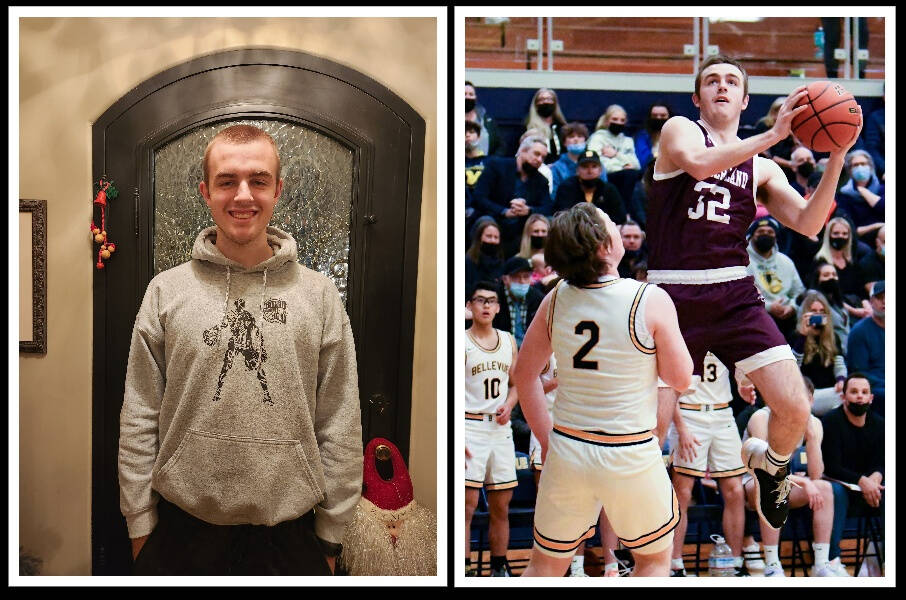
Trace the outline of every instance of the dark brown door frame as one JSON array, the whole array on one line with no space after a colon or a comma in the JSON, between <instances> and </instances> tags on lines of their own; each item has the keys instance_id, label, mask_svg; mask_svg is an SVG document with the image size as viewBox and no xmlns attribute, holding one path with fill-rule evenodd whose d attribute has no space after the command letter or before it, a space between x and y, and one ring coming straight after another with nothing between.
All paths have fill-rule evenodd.
<instances>
[{"instance_id":1,"label":"dark brown door frame","mask_svg":"<svg viewBox=\"0 0 906 600\"><path fill-rule=\"evenodd\" d=\"M357 71L323 58L295 51L249 48L207 55L173 67L145 81L114 103L93 125L93 180L106 174L115 181L121 195L108 206L108 229L116 232L117 254L105 269L94 271L92 490L92 571L95 575L128 573L128 539L124 536L125 522L119 514L116 460L119 418L131 326L152 272L153 182L153 153L156 148L198 126L223 120L275 118L295 122L327 135L352 149L355 175L350 229L348 310L356 340L364 436L368 438L378 435L392 439L408 459L414 327L425 128L425 120L388 88ZM129 332L118 331L124 319L130 320ZM397 368L387 368L388 355L398 362ZM184 93L195 82L192 95ZM389 331L387 322L398 323Z\"/></svg>"}]
</instances>

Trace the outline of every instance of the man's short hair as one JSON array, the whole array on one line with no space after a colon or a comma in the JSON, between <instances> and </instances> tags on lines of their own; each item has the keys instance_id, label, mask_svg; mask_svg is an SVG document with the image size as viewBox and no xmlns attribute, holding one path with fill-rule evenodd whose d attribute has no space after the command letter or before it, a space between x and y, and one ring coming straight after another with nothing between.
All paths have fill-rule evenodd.
<instances>
[{"instance_id":1,"label":"man's short hair","mask_svg":"<svg viewBox=\"0 0 906 600\"><path fill-rule=\"evenodd\" d=\"M854 372L847 375L843 388L843 393L846 394L850 380L855 379L862 379L866 380L869 384L869 389L871 392L871 385L870 381L867 376L863 373L859 372Z\"/></svg>"},{"instance_id":2,"label":"man's short hair","mask_svg":"<svg viewBox=\"0 0 906 600\"><path fill-rule=\"evenodd\" d=\"M483 290L493 292L495 293L495 296L499 296L499 287L496 283L486 280L482 280L477 282L473 287L470 292L467 299L470 302L478 290Z\"/></svg>"},{"instance_id":3,"label":"man's short hair","mask_svg":"<svg viewBox=\"0 0 906 600\"><path fill-rule=\"evenodd\" d=\"M695 94L700 96L700 88L702 81L702 74L705 69L716 64L729 64L738 68L743 75L744 96L748 94L748 76L746 71L740 62L724 54L718 54L709 57L702 63L696 75L695 84Z\"/></svg>"},{"instance_id":4,"label":"man's short hair","mask_svg":"<svg viewBox=\"0 0 906 600\"><path fill-rule=\"evenodd\" d=\"M567 124L560 129L561 136L564 141L571 136L578 135L588 139L589 133L587 126L580 122L575 122L575 121Z\"/></svg>"},{"instance_id":5,"label":"man's short hair","mask_svg":"<svg viewBox=\"0 0 906 600\"><path fill-rule=\"evenodd\" d=\"M549 266L572 285L581 286L594 283L607 264L597 255L598 248L603 242L606 246L613 242L607 231L605 224L596 207L592 204L583 202L556 214L552 221L545 245L545 258Z\"/></svg>"},{"instance_id":6,"label":"man's short hair","mask_svg":"<svg viewBox=\"0 0 906 600\"><path fill-rule=\"evenodd\" d=\"M467 120L465 122L465 132L471 131L475 132L479 137L481 133L481 125L475 121Z\"/></svg>"},{"instance_id":7,"label":"man's short hair","mask_svg":"<svg viewBox=\"0 0 906 600\"><path fill-rule=\"evenodd\" d=\"M540 144L545 146L547 149L547 141L540 137L534 136L529 136L522 140L518 149L517 154L521 153L528 148L536 144Z\"/></svg>"},{"instance_id":8,"label":"man's short hair","mask_svg":"<svg viewBox=\"0 0 906 600\"><path fill-rule=\"evenodd\" d=\"M205 150L203 161L203 180L207 185L209 182L209 158L211 150L216 142L223 141L235 144L245 144L260 140L266 140L272 146L277 162L277 166L275 176L277 182L280 178L281 164L278 148L274 140L266 131L254 126L245 124L236 124L228 127L218 132L208 144Z\"/></svg>"}]
</instances>

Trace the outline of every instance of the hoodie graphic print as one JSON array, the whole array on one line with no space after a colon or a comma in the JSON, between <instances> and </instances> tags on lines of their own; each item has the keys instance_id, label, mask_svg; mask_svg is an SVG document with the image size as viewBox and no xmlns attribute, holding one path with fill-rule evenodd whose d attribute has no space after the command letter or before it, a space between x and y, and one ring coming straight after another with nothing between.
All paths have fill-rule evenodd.
<instances>
[{"instance_id":1,"label":"hoodie graphic print","mask_svg":"<svg viewBox=\"0 0 906 600\"><path fill-rule=\"evenodd\" d=\"M297 263L296 241L279 229L268 227L268 242L275 255L249 269L224 257L216 247L216 227L199 232L190 261L158 274L149 284L133 330L120 424L119 459L120 503L132 539L148 534L157 525L157 501L160 496L201 520L218 525L251 524L268 526L297 518L315 509L315 535L328 544L339 544L361 494L362 436L354 342L349 320L336 287L330 279Z\"/></svg>"}]
</instances>

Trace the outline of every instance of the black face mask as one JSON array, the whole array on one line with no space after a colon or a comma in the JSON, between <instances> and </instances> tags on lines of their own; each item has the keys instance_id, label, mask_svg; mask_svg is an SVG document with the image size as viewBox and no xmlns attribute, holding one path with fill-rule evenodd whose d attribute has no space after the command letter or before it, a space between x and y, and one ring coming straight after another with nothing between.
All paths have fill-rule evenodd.
<instances>
[{"instance_id":1,"label":"black face mask","mask_svg":"<svg viewBox=\"0 0 906 600\"><path fill-rule=\"evenodd\" d=\"M465 103L466 113L470 112L474 109L476 104L476 100L472 98L467 98L465 99Z\"/></svg>"},{"instance_id":2,"label":"black face mask","mask_svg":"<svg viewBox=\"0 0 906 600\"><path fill-rule=\"evenodd\" d=\"M534 249L542 249L544 246L546 238L545 236L536 236L531 236L531 247Z\"/></svg>"},{"instance_id":3,"label":"black face mask","mask_svg":"<svg viewBox=\"0 0 906 600\"><path fill-rule=\"evenodd\" d=\"M482 242L480 248L482 254L486 256L492 257L496 257L498 252L499 244L486 242Z\"/></svg>"},{"instance_id":4,"label":"black face mask","mask_svg":"<svg viewBox=\"0 0 906 600\"><path fill-rule=\"evenodd\" d=\"M663 126L667 119L651 118L647 119L647 127L650 131L657 132L661 130Z\"/></svg>"},{"instance_id":5,"label":"black face mask","mask_svg":"<svg viewBox=\"0 0 906 600\"><path fill-rule=\"evenodd\" d=\"M582 187L588 189L592 189L596 187L596 179L588 179L588 180L579 178L579 182Z\"/></svg>"},{"instance_id":6,"label":"black face mask","mask_svg":"<svg viewBox=\"0 0 906 600\"><path fill-rule=\"evenodd\" d=\"M870 408L870 403L861 403L847 402L847 410L853 415L858 417L862 416L866 414Z\"/></svg>"},{"instance_id":7,"label":"black face mask","mask_svg":"<svg viewBox=\"0 0 906 600\"><path fill-rule=\"evenodd\" d=\"M758 252L763 254L772 249L775 243L775 237L768 235L761 235L753 238L753 245Z\"/></svg>"},{"instance_id":8,"label":"black face mask","mask_svg":"<svg viewBox=\"0 0 906 600\"><path fill-rule=\"evenodd\" d=\"M836 250L841 250L847 245L849 237L832 237L829 239L829 243L832 248Z\"/></svg>"},{"instance_id":9,"label":"black face mask","mask_svg":"<svg viewBox=\"0 0 906 600\"><path fill-rule=\"evenodd\" d=\"M813 164L809 162L804 162L797 167L797 172L802 178L807 178L813 173L815 168Z\"/></svg>"},{"instance_id":10,"label":"black face mask","mask_svg":"<svg viewBox=\"0 0 906 600\"><path fill-rule=\"evenodd\" d=\"M524 161L521 166L523 173L530 176L538 172L538 169L527 161Z\"/></svg>"},{"instance_id":11,"label":"black face mask","mask_svg":"<svg viewBox=\"0 0 906 600\"><path fill-rule=\"evenodd\" d=\"M555 110L555 105L551 103L547 103L543 104L536 104L536 111L538 115L544 118L549 117L554 114Z\"/></svg>"},{"instance_id":12,"label":"black face mask","mask_svg":"<svg viewBox=\"0 0 906 600\"><path fill-rule=\"evenodd\" d=\"M614 135L618 135L623 132L625 128L625 124L610 123L608 126L608 130Z\"/></svg>"},{"instance_id":13,"label":"black face mask","mask_svg":"<svg viewBox=\"0 0 906 600\"><path fill-rule=\"evenodd\" d=\"M839 279L833 278L818 283L818 289L829 299L838 299L840 292Z\"/></svg>"}]
</instances>

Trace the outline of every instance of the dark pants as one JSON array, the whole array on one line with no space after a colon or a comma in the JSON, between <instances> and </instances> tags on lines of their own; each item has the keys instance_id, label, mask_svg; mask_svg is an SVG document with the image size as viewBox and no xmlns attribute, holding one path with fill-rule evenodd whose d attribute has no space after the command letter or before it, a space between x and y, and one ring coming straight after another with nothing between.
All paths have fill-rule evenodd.
<instances>
[{"instance_id":1,"label":"dark pants","mask_svg":"<svg viewBox=\"0 0 906 600\"><path fill-rule=\"evenodd\" d=\"M281 523L271 527L260 525L244 525L222 526L209 524L192 516L171 503L161 499L158 505L159 522L150 535L135 561L133 571L135 575L331 575L314 533L314 513L310 512L297 519Z\"/></svg>"},{"instance_id":2,"label":"dark pants","mask_svg":"<svg viewBox=\"0 0 906 600\"><path fill-rule=\"evenodd\" d=\"M869 506L860 492L852 491L839 483L831 481L834 498L834 517L830 542L829 557L830 561L840 556L840 544L850 506L854 508L853 514L870 514L874 511L883 511L884 503L882 498L880 509L875 509Z\"/></svg>"}]
</instances>

